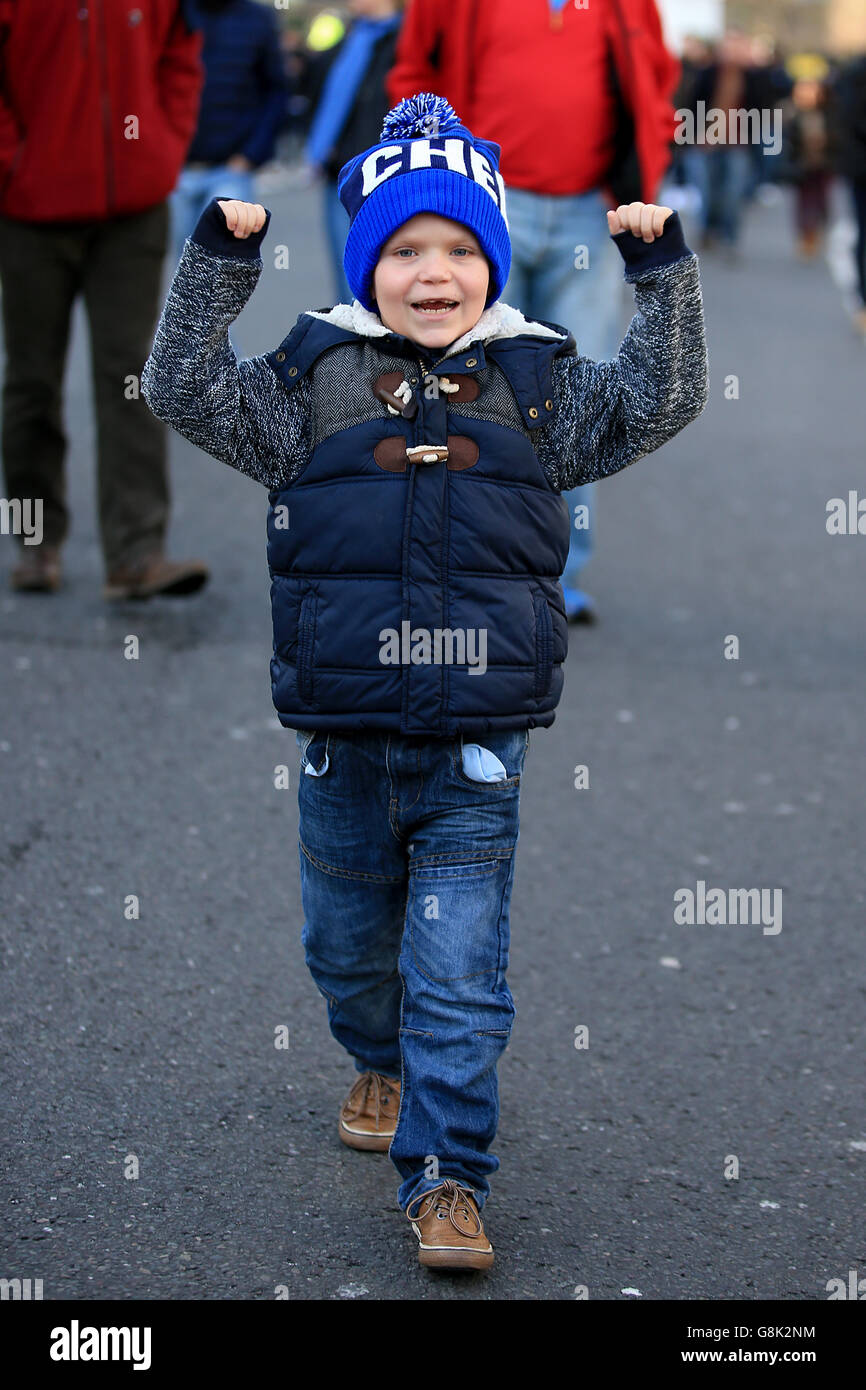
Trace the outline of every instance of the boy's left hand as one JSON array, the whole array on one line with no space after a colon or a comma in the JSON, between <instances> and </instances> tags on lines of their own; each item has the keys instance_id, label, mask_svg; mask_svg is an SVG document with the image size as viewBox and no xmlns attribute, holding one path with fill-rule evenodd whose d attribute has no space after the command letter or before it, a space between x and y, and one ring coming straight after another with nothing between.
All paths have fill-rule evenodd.
<instances>
[{"instance_id":1,"label":"boy's left hand","mask_svg":"<svg viewBox=\"0 0 866 1390\"><path fill-rule=\"evenodd\" d=\"M608 226L611 236L629 230L636 236L641 236L645 242L652 242L656 237L661 235L665 221L674 212L670 207L634 202L628 205L621 205L614 211L607 211Z\"/></svg>"}]
</instances>

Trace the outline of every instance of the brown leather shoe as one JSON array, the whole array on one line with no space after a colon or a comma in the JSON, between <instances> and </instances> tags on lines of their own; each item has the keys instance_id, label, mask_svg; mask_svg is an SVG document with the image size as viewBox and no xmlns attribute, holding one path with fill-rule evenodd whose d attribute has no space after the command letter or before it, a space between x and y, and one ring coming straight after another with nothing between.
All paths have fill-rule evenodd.
<instances>
[{"instance_id":1,"label":"brown leather shoe","mask_svg":"<svg viewBox=\"0 0 866 1390\"><path fill-rule=\"evenodd\" d=\"M10 574L10 583L12 588L19 591L40 592L56 592L61 586L60 547L43 543L37 546L21 546L19 562Z\"/></svg>"},{"instance_id":2,"label":"brown leather shoe","mask_svg":"<svg viewBox=\"0 0 866 1390\"><path fill-rule=\"evenodd\" d=\"M109 572L102 595L106 600L145 599L158 595L183 596L199 591L209 580L209 571L206 565L199 561L173 562L158 552L136 566L119 567Z\"/></svg>"},{"instance_id":3,"label":"brown leather shoe","mask_svg":"<svg viewBox=\"0 0 866 1390\"><path fill-rule=\"evenodd\" d=\"M387 1152L396 1129L397 1116L400 1102L401 1082L375 1072L368 1071L361 1074L351 1089L341 1109L339 1121L339 1136L344 1144L359 1150Z\"/></svg>"},{"instance_id":4,"label":"brown leather shoe","mask_svg":"<svg viewBox=\"0 0 866 1390\"><path fill-rule=\"evenodd\" d=\"M486 1269L492 1266L494 1258L493 1248L485 1234L480 1214L472 1194L453 1180L448 1179L408 1205L406 1214L419 1241L419 1263L427 1267L445 1269Z\"/></svg>"}]
</instances>

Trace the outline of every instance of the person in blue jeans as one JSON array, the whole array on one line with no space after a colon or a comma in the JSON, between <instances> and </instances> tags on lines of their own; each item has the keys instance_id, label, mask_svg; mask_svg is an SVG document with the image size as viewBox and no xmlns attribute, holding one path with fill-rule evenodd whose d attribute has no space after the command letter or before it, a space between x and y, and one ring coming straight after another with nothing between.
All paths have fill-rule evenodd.
<instances>
[{"instance_id":1,"label":"person in blue jeans","mask_svg":"<svg viewBox=\"0 0 866 1390\"><path fill-rule=\"evenodd\" d=\"M499 1118L497 1065L509 1038L515 1008L506 978L521 780L531 729L551 726L562 691L569 629L560 581L572 529L563 492L617 472L664 444L701 412L707 401L707 359L698 265L672 209L637 202L608 213L608 229L635 287L637 310L616 358L598 363L580 354L567 327L530 320L501 298L512 257L497 144L472 135L443 98L421 92L387 113L379 142L344 165L339 189L351 223L343 263L356 302L303 312L277 349L238 364L227 331L256 288L270 213L258 204L213 200L184 249L142 377L142 394L152 410L189 439L268 488L268 551L273 625L272 696L280 721L299 741L299 858L306 962L327 1005L331 1031L354 1063L356 1078L338 1114L337 1133L350 1148L389 1153L401 1179L397 1197L417 1237L419 1262L428 1267L486 1269L494 1257L481 1217L499 1161L491 1149Z\"/></svg>"},{"instance_id":2,"label":"person in blue jeans","mask_svg":"<svg viewBox=\"0 0 866 1390\"><path fill-rule=\"evenodd\" d=\"M335 290L335 302L352 302L353 295L345 275L343 257L350 222L338 192L338 178L346 161L375 141L389 106L385 85L386 76L392 65L402 17L403 0L348 0L351 19L344 37L318 61L321 81L304 149L305 160L322 187L324 222Z\"/></svg>"},{"instance_id":3,"label":"person in blue jeans","mask_svg":"<svg viewBox=\"0 0 866 1390\"><path fill-rule=\"evenodd\" d=\"M512 253L511 271L503 296L531 319L568 324L577 336L578 350L598 361L614 358L620 338L621 261L608 234L606 200L599 189L576 195L547 195L507 185L507 201ZM596 619L595 605L579 584L581 573L593 551L595 488L591 483L564 492L571 520L569 551L562 582L568 620L588 624Z\"/></svg>"},{"instance_id":4,"label":"person in blue jeans","mask_svg":"<svg viewBox=\"0 0 866 1390\"><path fill-rule=\"evenodd\" d=\"M518 729L484 736L486 747L458 739L307 732L297 734L304 774L299 778L300 856L306 961L327 1004L331 1032L351 1056L362 1081L355 1099L341 1115L340 1136L352 1147L387 1149L402 1178L397 1200L404 1208L418 1192L419 1155L432 1170L424 1183L435 1186L443 1166L450 1180L467 1184L483 1206L498 1159L488 1151L496 1132L499 1111L496 1064L510 1032L515 1009L506 978L509 947L509 909L517 848L520 783L530 730ZM370 1091L380 1098L379 1126L370 1122Z\"/></svg>"},{"instance_id":5,"label":"person in blue jeans","mask_svg":"<svg viewBox=\"0 0 866 1390\"><path fill-rule=\"evenodd\" d=\"M701 198L700 221L703 247L709 249L717 233L724 248L730 253L735 253L739 242L751 165L751 156L748 146L726 145L693 147L688 151L686 166L693 185L698 188Z\"/></svg>"},{"instance_id":6,"label":"person in blue jeans","mask_svg":"<svg viewBox=\"0 0 866 1390\"><path fill-rule=\"evenodd\" d=\"M184 242L213 197L249 202L253 197L255 170L273 157L277 135L285 120L288 86L283 66L277 23L272 9L250 0L185 0L184 13L190 26L203 31L202 58L205 74L197 129L171 199L172 235L177 258L182 254Z\"/></svg>"}]
</instances>

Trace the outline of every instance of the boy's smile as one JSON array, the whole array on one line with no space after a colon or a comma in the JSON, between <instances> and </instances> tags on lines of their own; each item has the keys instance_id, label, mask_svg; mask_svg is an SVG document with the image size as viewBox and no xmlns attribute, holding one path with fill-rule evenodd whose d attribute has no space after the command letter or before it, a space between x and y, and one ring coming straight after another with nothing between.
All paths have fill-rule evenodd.
<instances>
[{"instance_id":1,"label":"boy's smile","mask_svg":"<svg viewBox=\"0 0 866 1390\"><path fill-rule=\"evenodd\" d=\"M373 292L382 322L391 329L431 349L445 348L460 337L477 322L483 312L489 288L489 264L475 233L459 223L432 213L421 213L404 223L383 246L373 277Z\"/></svg>"}]
</instances>

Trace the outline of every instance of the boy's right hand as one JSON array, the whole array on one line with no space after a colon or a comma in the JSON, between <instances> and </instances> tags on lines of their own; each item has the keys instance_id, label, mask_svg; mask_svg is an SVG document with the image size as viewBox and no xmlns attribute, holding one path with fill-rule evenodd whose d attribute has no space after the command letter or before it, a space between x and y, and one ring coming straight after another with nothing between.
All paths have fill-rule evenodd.
<instances>
[{"instance_id":1,"label":"boy's right hand","mask_svg":"<svg viewBox=\"0 0 866 1390\"><path fill-rule=\"evenodd\" d=\"M218 205L223 212L228 230L232 232L238 238L245 239L251 234L259 231L265 223L266 215L265 209L261 205L235 200L217 200Z\"/></svg>"}]
</instances>

